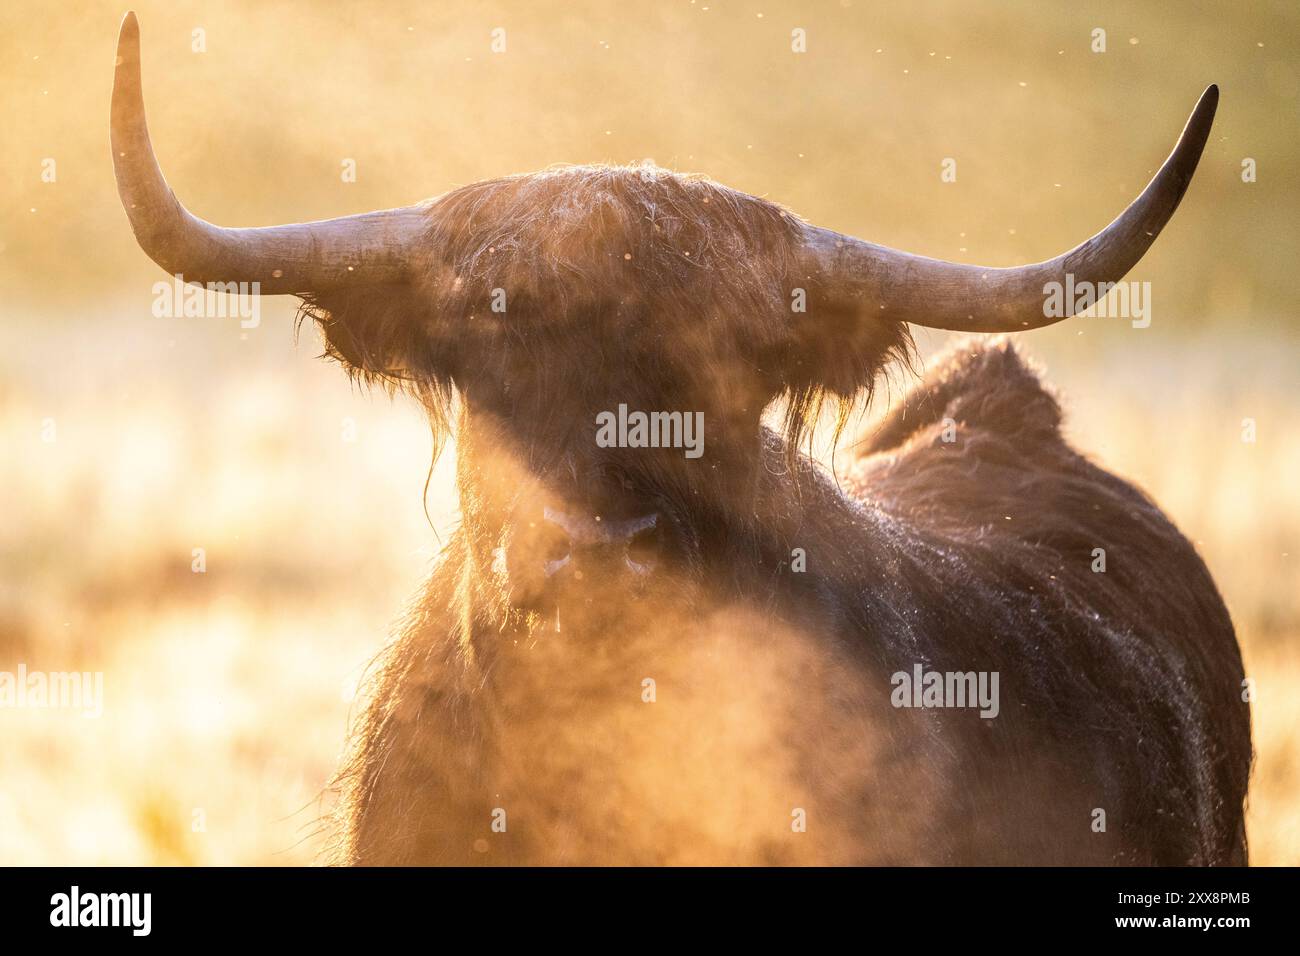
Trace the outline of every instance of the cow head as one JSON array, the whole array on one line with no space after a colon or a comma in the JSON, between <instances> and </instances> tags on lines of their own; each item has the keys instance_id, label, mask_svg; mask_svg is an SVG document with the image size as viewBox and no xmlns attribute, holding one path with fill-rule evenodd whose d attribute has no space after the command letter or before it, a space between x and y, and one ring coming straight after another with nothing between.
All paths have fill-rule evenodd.
<instances>
[{"instance_id":1,"label":"cow head","mask_svg":"<svg viewBox=\"0 0 1300 956\"><path fill-rule=\"evenodd\" d=\"M777 397L787 400L787 448L794 448L825 397L846 403L862 395L889 360L909 352L908 324L975 333L1035 329L1063 318L1044 314L1045 283L1118 281L1139 259L1174 212L1201 155L1218 99L1214 86L1204 93L1173 152L1141 195L1102 232L1058 257L1021 268L985 268L918 257L813 226L774 204L713 183L648 167L571 167L473 184L422 204L326 221L239 230L219 227L194 217L175 199L156 163L144 118L137 23L129 13L120 34L112 107L112 146L119 191L139 244L163 268L189 282L257 282L263 294L295 294L322 328L330 352L359 376L401 387L420 397L438 422L458 425L463 508L476 564L505 583L508 605L542 609L571 595L621 587L636 595L671 566L689 572L701 561L701 528L753 516L751 492L769 452L759 416Z\"/></svg>"}]
</instances>

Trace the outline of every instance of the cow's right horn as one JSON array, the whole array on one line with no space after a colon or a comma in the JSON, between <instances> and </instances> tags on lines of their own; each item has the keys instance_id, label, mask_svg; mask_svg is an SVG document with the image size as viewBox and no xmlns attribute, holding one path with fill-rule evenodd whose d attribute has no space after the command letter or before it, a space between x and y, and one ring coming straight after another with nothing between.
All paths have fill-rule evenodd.
<instances>
[{"instance_id":1,"label":"cow's right horn","mask_svg":"<svg viewBox=\"0 0 1300 956\"><path fill-rule=\"evenodd\" d=\"M141 248L159 265L188 282L258 282L262 293L306 294L361 282L401 281L407 277L411 248L428 227L424 207L417 205L322 221L256 228L221 228L194 216L176 199L159 169L148 133L141 89L139 31L135 13L127 13L120 28L111 109L111 143L119 194Z\"/></svg>"},{"instance_id":2,"label":"cow's right horn","mask_svg":"<svg viewBox=\"0 0 1300 956\"><path fill-rule=\"evenodd\" d=\"M1218 101L1218 89L1213 84L1206 89L1192 113L1175 148L1143 192L1117 218L1096 235L1058 257L1031 265L1003 268L966 265L914 255L813 226L805 226L799 279L815 286L826 300L845 310L928 327L969 332L1009 332L1044 327L1074 314L1074 302L1059 311L1045 309L1046 287L1053 282L1065 287L1071 275L1074 285L1116 283L1134 266L1172 216L1189 184L1209 134Z\"/></svg>"}]
</instances>

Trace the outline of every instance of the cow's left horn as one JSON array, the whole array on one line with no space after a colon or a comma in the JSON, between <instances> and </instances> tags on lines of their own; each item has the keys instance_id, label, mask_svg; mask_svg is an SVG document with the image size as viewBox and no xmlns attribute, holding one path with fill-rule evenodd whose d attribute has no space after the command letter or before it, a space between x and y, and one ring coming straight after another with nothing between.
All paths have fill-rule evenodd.
<instances>
[{"instance_id":1,"label":"cow's left horn","mask_svg":"<svg viewBox=\"0 0 1300 956\"><path fill-rule=\"evenodd\" d=\"M400 281L407 276L411 247L428 226L422 206L392 209L329 220L259 228L221 228L194 216L175 198L158 167L147 129L141 88L139 30L135 14L127 13L121 25L111 106L111 143L119 194L141 248L160 266L190 282L259 282L261 293L309 293L357 282Z\"/></svg>"},{"instance_id":2,"label":"cow's left horn","mask_svg":"<svg viewBox=\"0 0 1300 956\"><path fill-rule=\"evenodd\" d=\"M1204 91L1172 153L1139 197L1102 231L1070 251L1044 262L1011 268L994 268L959 264L905 253L816 227L805 226L802 266L803 278L835 305L932 328L974 332L1007 332L1047 326L1073 314L1073 303L1065 303L1064 315L1045 315L1045 285L1065 282L1068 273L1076 284L1117 282L1137 263L1173 214L1190 183L1210 130L1218 101L1218 86L1211 85Z\"/></svg>"}]
</instances>

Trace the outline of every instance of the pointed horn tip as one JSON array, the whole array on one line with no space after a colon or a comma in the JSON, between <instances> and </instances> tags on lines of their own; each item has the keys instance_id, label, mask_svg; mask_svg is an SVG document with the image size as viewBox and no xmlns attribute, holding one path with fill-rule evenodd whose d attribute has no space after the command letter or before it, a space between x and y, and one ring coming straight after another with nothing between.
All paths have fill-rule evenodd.
<instances>
[{"instance_id":1,"label":"pointed horn tip","mask_svg":"<svg viewBox=\"0 0 1300 956\"><path fill-rule=\"evenodd\" d=\"M134 11L128 11L124 16L120 28L115 57L114 102L116 102L119 88L128 89L139 86L140 58L140 42L138 22Z\"/></svg>"},{"instance_id":2,"label":"pointed horn tip","mask_svg":"<svg viewBox=\"0 0 1300 956\"><path fill-rule=\"evenodd\" d=\"M118 44L119 50L128 45L138 45L139 39L139 27L138 20L134 11L126 11L120 26Z\"/></svg>"},{"instance_id":3,"label":"pointed horn tip","mask_svg":"<svg viewBox=\"0 0 1300 956\"><path fill-rule=\"evenodd\" d=\"M1210 84L1203 92L1193 111L1193 118L1204 116L1212 119L1216 111L1219 98L1219 88L1217 84Z\"/></svg>"},{"instance_id":4,"label":"pointed horn tip","mask_svg":"<svg viewBox=\"0 0 1300 956\"><path fill-rule=\"evenodd\" d=\"M1218 84L1210 84L1204 91L1192 111L1174 150L1186 149L1190 144L1204 144L1208 137L1216 115L1219 96ZM1199 146L1193 151L1199 159L1200 150Z\"/></svg>"}]
</instances>

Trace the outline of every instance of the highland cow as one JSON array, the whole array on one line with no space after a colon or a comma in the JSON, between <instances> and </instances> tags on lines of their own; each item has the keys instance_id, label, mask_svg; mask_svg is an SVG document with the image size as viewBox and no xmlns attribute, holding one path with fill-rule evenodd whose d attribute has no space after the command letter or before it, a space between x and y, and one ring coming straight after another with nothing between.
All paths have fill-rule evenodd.
<instances>
[{"instance_id":1,"label":"highland cow","mask_svg":"<svg viewBox=\"0 0 1300 956\"><path fill-rule=\"evenodd\" d=\"M1245 864L1243 809L1252 752L1234 629L1210 575L1190 544L1141 491L1092 464L1063 441L1059 405L1007 339L965 339L938 360L835 478L800 450L827 402L843 421L893 363L914 361L909 324L976 333L1017 333L1069 317L1043 307L1049 282L1117 282L1141 257L1183 197L1211 127L1218 90L1206 90L1171 155L1145 190L1112 224L1072 251L1035 265L995 270L916 257L813 226L777 205L699 178L643 167L572 166L469 185L420 205L318 223L224 229L195 218L172 195L155 161L144 118L136 19L123 23L112 105L113 154L121 198L142 249L186 282L259 282L261 292L299 295L334 356L354 375L417 397L442 435L455 431L462 521L373 673L340 775L334 860L347 863L1046 863ZM701 422L699 456L664 441L598 440L602 424L631 410ZM963 685L998 705L976 708L944 698ZM763 424L771 407L785 409L778 428ZM900 673L919 685L895 699Z\"/></svg>"}]
</instances>

